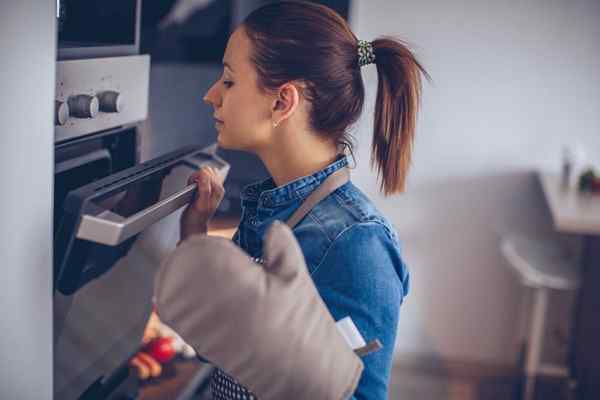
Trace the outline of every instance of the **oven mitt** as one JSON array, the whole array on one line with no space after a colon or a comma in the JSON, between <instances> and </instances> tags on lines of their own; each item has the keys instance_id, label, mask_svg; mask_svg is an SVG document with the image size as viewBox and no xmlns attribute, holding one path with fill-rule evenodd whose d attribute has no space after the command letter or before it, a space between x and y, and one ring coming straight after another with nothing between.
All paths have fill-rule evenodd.
<instances>
[{"instance_id":1,"label":"oven mitt","mask_svg":"<svg viewBox=\"0 0 600 400\"><path fill-rule=\"evenodd\" d=\"M289 399L321 399L344 400L349 398L356 388L363 369L362 361L345 341L309 275L302 252L290 228L277 220L268 228L263 247L264 266L254 263L245 252L228 239L195 234L181 243L160 267L155 284L155 300L159 318L170 326L203 357L226 372L254 393L260 400Z\"/></svg>"}]
</instances>

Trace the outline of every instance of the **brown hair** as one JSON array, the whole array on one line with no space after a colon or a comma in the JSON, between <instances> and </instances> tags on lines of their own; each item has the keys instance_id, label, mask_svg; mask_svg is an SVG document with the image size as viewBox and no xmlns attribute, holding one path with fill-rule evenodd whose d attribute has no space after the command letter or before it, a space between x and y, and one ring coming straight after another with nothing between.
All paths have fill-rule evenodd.
<instances>
[{"instance_id":1,"label":"brown hair","mask_svg":"<svg viewBox=\"0 0 600 400\"><path fill-rule=\"evenodd\" d=\"M303 94L311 104L309 123L313 130L330 138L338 145L343 145L352 152L353 142L347 128L357 121L362 111L365 94L358 58L358 40L342 17L326 6L310 2L298 1L284 1L266 5L252 12L244 21L242 25L252 44L251 62L256 66L259 87L265 91L273 91L286 82L295 81L303 82L307 87ZM427 73L404 43L390 37L381 37L372 42L379 77L375 110L374 133L371 157L371 167L376 164L378 177L383 177L380 186L385 195L404 192L406 178L410 165L417 114L421 95L421 72L429 79Z\"/></svg>"}]
</instances>

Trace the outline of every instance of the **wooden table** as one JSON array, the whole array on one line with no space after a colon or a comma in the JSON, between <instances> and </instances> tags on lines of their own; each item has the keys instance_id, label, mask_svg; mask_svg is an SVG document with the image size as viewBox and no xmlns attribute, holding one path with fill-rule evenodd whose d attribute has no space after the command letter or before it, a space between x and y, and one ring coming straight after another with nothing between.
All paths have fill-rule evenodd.
<instances>
[{"instance_id":1,"label":"wooden table","mask_svg":"<svg viewBox=\"0 0 600 400\"><path fill-rule=\"evenodd\" d=\"M579 291L574 318L574 327L570 365L578 384L577 399L593 400L600 399L600 194L582 194L573 189L568 190L561 187L559 175L545 172L538 172L543 192L550 210L555 228L558 232L579 234L583 236L582 271L582 285Z\"/></svg>"}]
</instances>

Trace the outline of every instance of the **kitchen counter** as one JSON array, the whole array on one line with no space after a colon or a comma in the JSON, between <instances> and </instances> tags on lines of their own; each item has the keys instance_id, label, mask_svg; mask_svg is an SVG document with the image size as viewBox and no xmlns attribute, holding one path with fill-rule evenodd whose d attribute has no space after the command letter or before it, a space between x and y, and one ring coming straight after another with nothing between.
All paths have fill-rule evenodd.
<instances>
[{"instance_id":1,"label":"kitchen counter","mask_svg":"<svg viewBox=\"0 0 600 400\"><path fill-rule=\"evenodd\" d=\"M538 172L544 194L551 212L555 229L559 232L582 234L593 234L600 235L600 194L583 194L574 189L565 190L561 188L561 179L560 175L547 172Z\"/></svg>"}]
</instances>

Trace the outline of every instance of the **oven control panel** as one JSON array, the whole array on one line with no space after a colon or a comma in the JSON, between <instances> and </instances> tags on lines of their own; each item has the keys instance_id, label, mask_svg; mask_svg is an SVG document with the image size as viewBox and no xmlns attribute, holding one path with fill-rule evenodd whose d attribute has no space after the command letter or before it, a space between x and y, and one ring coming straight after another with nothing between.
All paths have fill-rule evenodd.
<instances>
[{"instance_id":1,"label":"oven control panel","mask_svg":"<svg viewBox=\"0 0 600 400\"><path fill-rule=\"evenodd\" d=\"M55 139L56 143L112 128L145 120L148 113L148 102L150 59L148 55L130 56L58 61L56 70L55 127Z\"/></svg>"}]
</instances>

